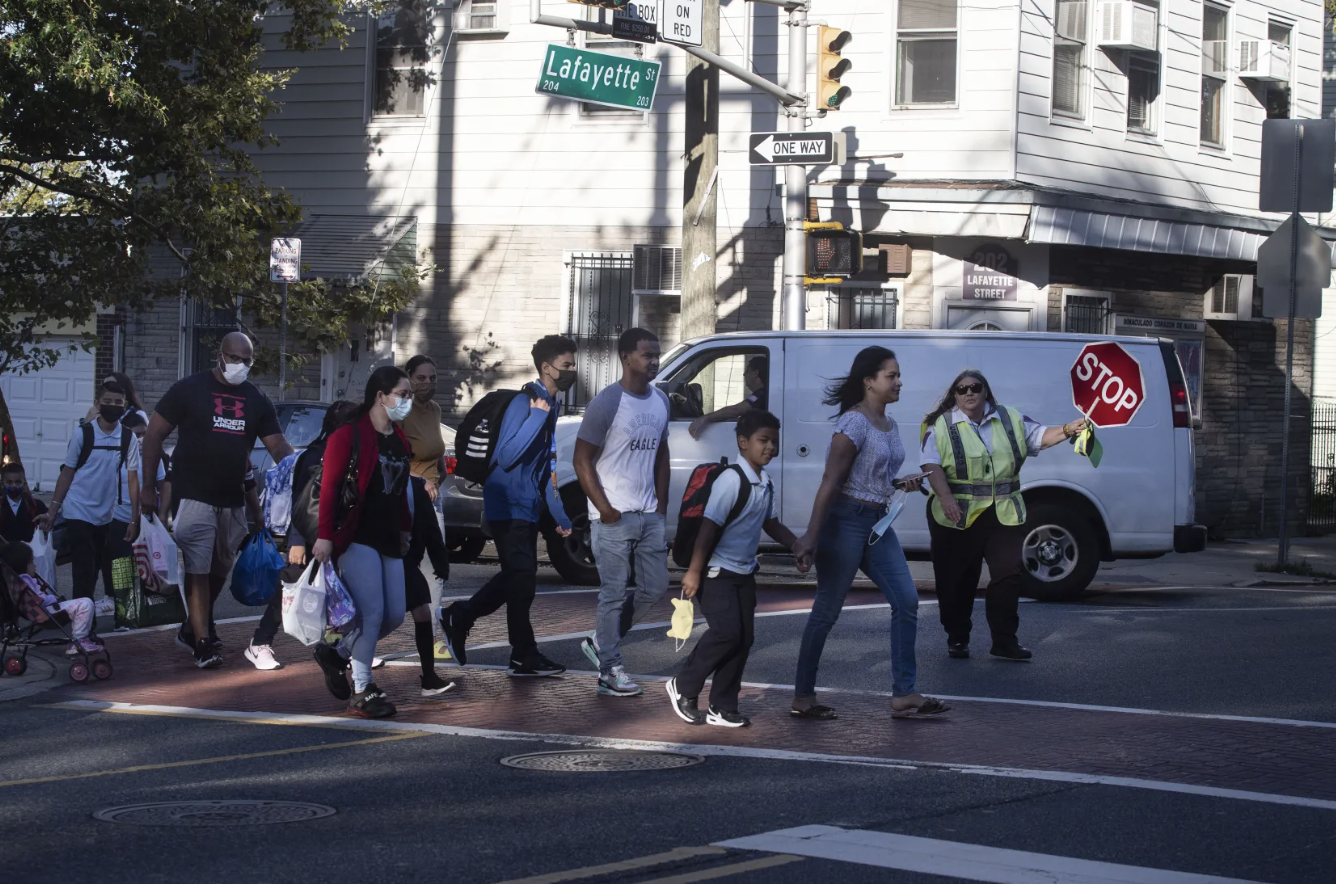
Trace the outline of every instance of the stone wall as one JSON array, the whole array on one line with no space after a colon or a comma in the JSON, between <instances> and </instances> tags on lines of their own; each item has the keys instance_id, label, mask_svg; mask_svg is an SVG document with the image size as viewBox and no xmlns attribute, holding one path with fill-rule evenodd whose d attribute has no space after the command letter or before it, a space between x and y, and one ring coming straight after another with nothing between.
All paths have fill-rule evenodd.
<instances>
[{"instance_id":1,"label":"stone wall","mask_svg":"<svg viewBox=\"0 0 1336 884\"><path fill-rule=\"evenodd\" d=\"M1204 356L1200 425L1195 432L1197 460L1197 519L1219 536L1273 536L1277 533L1283 413L1286 322L1245 322L1208 320ZM1064 286L1110 292L1113 312L1202 320L1206 293L1226 273L1252 273L1252 264L1072 247L1052 247L1048 329L1062 329L1061 303ZM1302 531L1306 522L1309 473L1309 399L1313 322L1296 322L1294 373L1291 386L1290 521L1292 530Z\"/></svg>"}]
</instances>

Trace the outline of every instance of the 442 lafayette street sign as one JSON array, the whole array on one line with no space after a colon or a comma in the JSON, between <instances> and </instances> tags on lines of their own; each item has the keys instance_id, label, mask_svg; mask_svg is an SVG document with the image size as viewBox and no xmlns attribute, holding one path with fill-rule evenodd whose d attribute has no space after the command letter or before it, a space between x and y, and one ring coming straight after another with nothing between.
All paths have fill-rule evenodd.
<instances>
[{"instance_id":1,"label":"442 lafayette street sign","mask_svg":"<svg viewBox=\"0 0 1336 884\"><path fill-rule=\"evenodd\" d=\"M660 62L554 44L549 44L535 91L580 101L614 107L647 111L651 108L659 80Z\"/></svg>"}]
</instances>

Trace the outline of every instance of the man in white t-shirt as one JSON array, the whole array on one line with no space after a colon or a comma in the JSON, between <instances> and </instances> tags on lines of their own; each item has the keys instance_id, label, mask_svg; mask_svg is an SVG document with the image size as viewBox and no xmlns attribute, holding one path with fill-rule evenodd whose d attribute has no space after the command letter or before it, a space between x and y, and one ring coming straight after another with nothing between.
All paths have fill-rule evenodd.
<instances>
[{"instance_id":1,"label":"man in white t-shirt","mask_svg":"<svg viewBox=\"0 0 1336 884\"><path fill-rule=\"evenodd\" d=\"M668 588L666 525L670 468L667 434L670 405L665 393L650 385L658 371L661 352L658 337L643 328L631 328L619 336L618 351L623 370L622 378L595 397L585 411L574 450L574 466L589 504L593 550L601 581L595 633L583 641L582 650L600 670L599 693L610 696L634 696L643 690L625 674L619 643L634 623L644 618ZM635 563L636 592L627 598L632 557Z\"/></svg>"}]
</instances>

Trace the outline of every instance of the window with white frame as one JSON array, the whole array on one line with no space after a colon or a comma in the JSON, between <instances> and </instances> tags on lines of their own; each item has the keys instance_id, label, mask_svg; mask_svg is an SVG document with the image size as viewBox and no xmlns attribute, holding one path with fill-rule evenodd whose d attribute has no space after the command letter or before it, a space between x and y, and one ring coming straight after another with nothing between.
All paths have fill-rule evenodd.
<instances>
[{"instance_id":1,"label":"window with white frame","mask_svg":"<svg viewBox=\"0 0 1336 884\"><path fill-rule=\"evenodd\" d=\"M954 104L957 98L958 0L898 0L896 44L896 104L900 106Z\"/></svg>"},{"instance_id":2,"label":"window with white frame","mask_svg":"<svg viewBox=\"0 0 1336 884\"><path fill-rule=\"evenodd\" d=\"M1127 59L1128 98L1127 103L1127 131L1147 135L1155 135L1158 128L1157 109L1160 92L1161 66L1160 55L1156 53L1129 53Z\"/></svg>"},{"instance_id":3,"label":"window with white frame","mask_svg":"<svg viewBox=\"0 0 1336 884\"><path fill-rule=\"evenodd\" d=\"M376 117L420 116L424 113L426 89L430 79L428 65L430 60L431 10L427 0L400 0L377 17L372 115Z\"/></svg>"},{"instance_id":4,"label":"window with white frame","mask_svg":"<svg viewBox=\"0 0 1336 884\"><path fill-rule=\"evenodd\" d=\"M1085 114L1084 99L1088 74L1088 14L1089 0L1058 0L1054 32L1052 93L1054 114L1082 118Z\"/></svg>"},{"instance_id":5,"label":"window with white frame","mask_svg":"<svg viewBox=\"0 0 1336 884\"><path fill-rule=\"evenodd\" d=\"M452 20L453 28L457 34L465 36L472 34L503 34L507 28L505 3L498 0L458 0L458 5L454 10Z\"/></svg>"},{"instance_id":6,"label":"window with white frame","mask_svg":"<svg viewBox=\"0 0 1336 884\"><path fill-rule=\"evenodd\" d=\"M1284 82L1270 82L1266 84L1264 98L1265 111L1268 119L1289 119L1291 114L1291 88L1288 80ZM1272 20L1268 26L1268 41L1274 45L1291 46L1291 25Z\"/></svg>"},{"instance_id":7,"label":"window with white frame","mask_svg":"<svg viewBox=\"0 0 1336 884\"><path fill-rule=\"evenodd\" d=\"M1075 293L1065 291L1063 309L1063 330L1068 333L1101 335L1110 333L1111 318L1109 294L1087 292Z\"/></svg>"},{"instance_id":8,"label":"window with white frame","mask_svg":"<svg viewBox=\"0 0 1336 884\"><path fill-rule=\"evenodd\" d=\"M1226 9L1204 3L1202 26L1202 62L1200 132L1200 142L1210 146L1222 146L1224 142L1224 116L1229 53L1228 28L1228 13Z\"/></svg>"}]
</instances>

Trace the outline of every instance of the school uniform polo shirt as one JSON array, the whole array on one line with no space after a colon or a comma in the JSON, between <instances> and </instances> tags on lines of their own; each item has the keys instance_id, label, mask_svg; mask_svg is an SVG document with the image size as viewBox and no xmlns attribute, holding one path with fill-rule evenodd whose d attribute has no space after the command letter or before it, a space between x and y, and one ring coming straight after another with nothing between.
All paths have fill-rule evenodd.
<instances>
[{"instance_id":1,"label":"school uniform polo shirt","mask_svg":"<svg viewBox=\"0 0 1336 884\"><path fill-rule=\"evenodd\" d=\"M118 486L121 482L120 447L122 428L118 422L110 432L104 432L96 419L91 424L93 431L93 448L85 464L76 470L68 492L62 503L62 513L67 520L77 520L100 526L111 523L116 505ZM72 469L77 466L84 439L83 431L79 429L72 434L63 465ZM139 440L132 436L126 459L127 467L138 464L141 456Z\"/></svg>"},{"instance_id":2,"label":"school uniform polo shirt","mask_svg":"<svg viewBox=\"0 0 1336 884\"><path fill-rule=\"evenodd\" d=\"M756 555L764 523L767 519L776 518L773 483L763 469L758 474L744 458L737 464L751 487L747 503L736 519L724 528L708 563L710 569L719 568L740 574L750 574L758 568ZM722 472L715 480L702 516L718 525L724 524L737 501L741 486L738 471L730 467Z\"/></svg>"}]
</instances>

